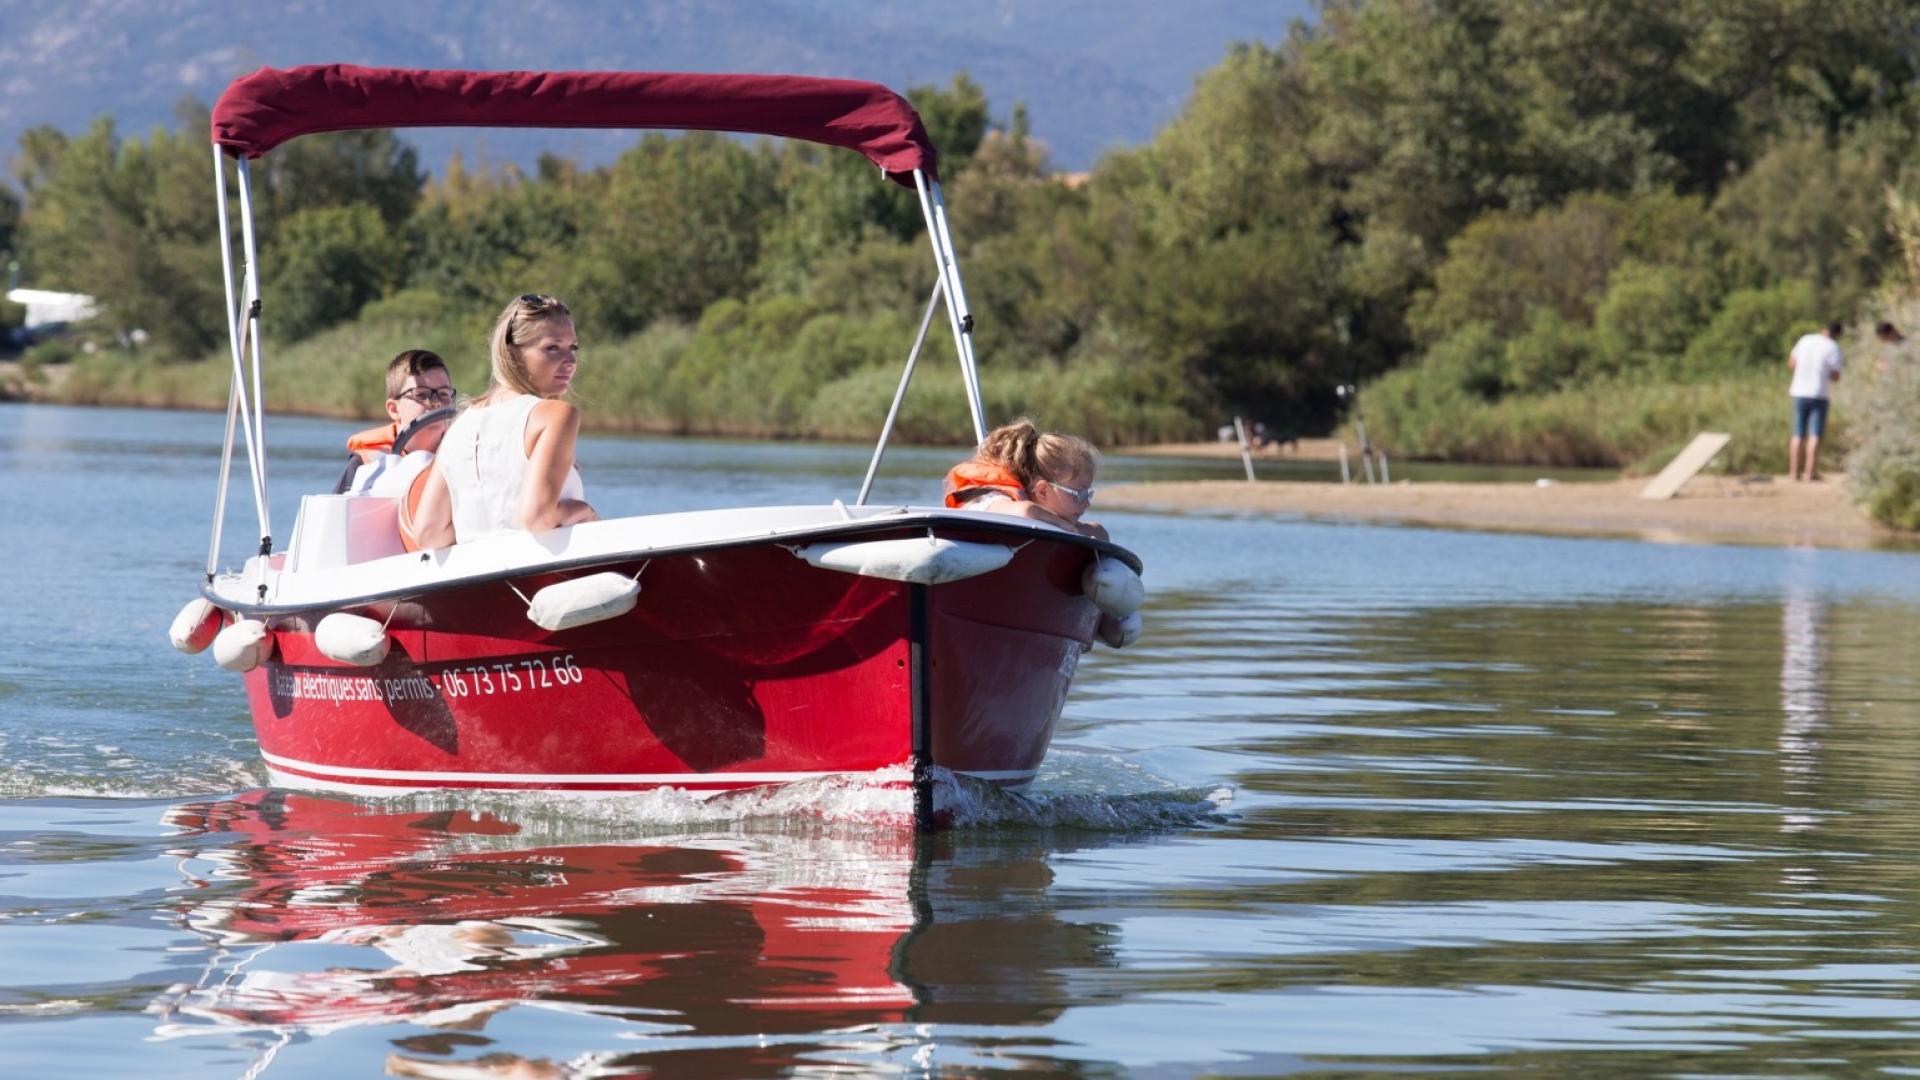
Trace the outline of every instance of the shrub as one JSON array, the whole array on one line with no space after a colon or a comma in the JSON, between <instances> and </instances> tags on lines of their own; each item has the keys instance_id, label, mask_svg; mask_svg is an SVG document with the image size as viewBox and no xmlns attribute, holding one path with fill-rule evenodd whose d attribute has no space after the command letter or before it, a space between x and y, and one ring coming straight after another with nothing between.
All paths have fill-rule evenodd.
<instances>
[{"instance_id":1,"label":"shrub","mask_svg":"<svg viewBox=\"0 0 1920 1080\"><path fill-rule=\"evenodd\" d=\"M1765 289L1754 288L1740 289L1729 294L1706 327L1688 344L1681 365L1682 374L1691 378L1708 378L1761 368L1778 369L1799 334L1812 330L1819 322L1814 290L1808 282L1790 281Z\"/></svg>"},{"instance_id":2,"label":"shrub","mask_svg":"<svg viewBox=\"0 0 1920 1080\"><path fill-rule=\"evenodd\" d=\"M1605 370L1617 372L1645 369L1671 370L1699 329L1704 311L1703 294L1707 288L1703 275L1675 267L1629 261L1611 275L1607 293L1595 313L1594 333L1598 354Z\"/></svg>"},{"instance_id":3,"label":"shrub","mask_svg":"<svg viewBox=\"0 0 1920 1080\"><path fill-rule=\"evenodd\" d=\"M29 361L42 365L56 365L70 363L82 354L72 341L55 338L38 343L30 347L23 356L23 361Z\"/></svg>"},{"instance_id":4,"label":"shrub","mask_svg":"<svg viewBox=\"0 0 1920 1080\"><path fill-rule=\"evenodd\" d=\"M1903 470L1890 474L1877 486L1869 492L1866 508L1870 517L1886 525L1911 531L1920 530L1920 472Z\"/></svg>"},{"instance_id":5,"label":"shrub","mask_svg":"<svg viewBox=\"0 0 1920 1080\"><path fill-rule=\"evenodd\" d=\"M1373 440L1400 457L1516 464L1639 468L1704 430L1726 431L1734 436L1722 459L1727 468L1738 471L1778 471L1783 465L1787 426L1784 388L1776 372L1769 370L1695 383L1651 382L1642 378L1603 378L1555 393L1510 396L1494 403L1456 393L1431 393L1417 371L1403 368L1365 387L1362 399ZM1843 411L1835 411L1826 440L1836 453L1844 453L1853 436L1853 420Z\"/></svg>"},{"instance_id":6,"label":"shrub","mask_svg":"<svg viewBox=\"0 0 1920 1080\"><path fill-rule=\"evenodd\" d=\"M1575 380L1591 362L1596 348L1592 331L1584 325L1569 321L1553 308L1535 308L1530 314L1525 331L1508 342L1505 349L1504 379L1508 386L1521 393L1534 393L1554 390Z\"/></svg>"},{"instance_id":7,"label":"shrub","mask_svg":"<svg viewBox=\"0 0 1920 1080\"><path fill-rule=\"evenodd\" d=\"M1485 400L1496 400L1505 389L1503 349L1493 327L1485 322L1471 322L1455 331L1429 350L1417 366L1433 381L1450 389Z\"/></svg>"},{"instance_id":8,"label":"shrub","mask_svg":"<svg viewBox=\"0 0 1920 1080\"><path fill-rule=\"evenodd\" d=\"M1920 529L1920 427L1914 420L1920 413L1920 366L1911 342L1885 353L1867 340L1868 328L1882 318L1911 327L1920 317L1920 298L1888 305L1862 322L1862 333L1848 345L1849 376L1858 380L1856 391L1847 394L1847 401L1859 400L1856 422L1858 448L1847 458L1848 483L1854 497L1875 520L1897 528Z\"/></svg>"}]
</instances>

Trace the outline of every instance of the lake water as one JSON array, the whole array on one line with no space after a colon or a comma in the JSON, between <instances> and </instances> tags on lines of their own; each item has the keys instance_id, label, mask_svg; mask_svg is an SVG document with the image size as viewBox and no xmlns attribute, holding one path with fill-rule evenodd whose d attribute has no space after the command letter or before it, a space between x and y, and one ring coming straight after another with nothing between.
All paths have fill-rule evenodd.
<instances>
[{"instance_id":1,"label":"lake water","mask_svg":"<svg viewBox=\"0 0 1920 1080\"><path fill-rule=\"evenodd\" d=\"M1132 650L1088 655L1046 769L1026 800L981 800L952 832L919 838L872 819L873 789L851 782L705 805L682 798L332 800L265 790L237 677L168 648L164 631L203 567L221 418L217 415L0 406L0 942L0 1076L359 1077L1045 1073L1092 1076L1463 1073L1642 1077L1920 1075L1920 555L1648 544L1215 516L1101 515L1148 566L1148 636ZM580 452L594 502L612 514L853 496L865 448L594 439ZM298 493L332 481L346 424L270 418L276 524L287 529ZM927 499L949 454L891 455L879 500ZM231 553L247 548L253 513L236 486ZM1103 480L1186 466L1114 460Z\"/></svg>"}]
</instances>

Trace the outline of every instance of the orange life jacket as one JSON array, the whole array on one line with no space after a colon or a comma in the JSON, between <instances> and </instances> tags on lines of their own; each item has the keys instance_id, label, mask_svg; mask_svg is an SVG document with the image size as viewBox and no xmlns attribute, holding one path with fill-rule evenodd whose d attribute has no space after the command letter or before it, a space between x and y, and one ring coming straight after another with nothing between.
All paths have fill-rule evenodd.
<instances>
[{"instance_id":1,"label":"orange life jacket","mask_svg":"<svg viewBox=\"0 0 1920 1080\"><path fill-rule=\"evenodd\" d=\"M356 433L347 439L347 448L365 464L371 464L390 451L398 433L397 422L382 426L368 429ZM429 469L423 469L414 478L408 490L398 503L398 529L404 550L414 552L422 550L415 536L414 516L422 497Z\"/></svg>"},{"instance_id":2,"label":"orange life jacket","mask_svg":"<svg viewBox=\"0 0 1920 1080\"><path fill-rule=\"evenodd\" d=\"M370 464L390 450L398 434L397 423L391 422L389 424L367 429L356 433L347 439L347 450L361 458L362 464Z\"/></svg>"},{"instance_id":3,"label":"orange life jacket","mask_svg":"<svg viewBox=\"0 0 1920 1080\"><path fill-rule=\"evenodd\" d=\"M1002 465L970 459L953 467L947 475L943 485L945 506L958 509L971 499L991 491L998 491L1020 501L1030 501L1030 497L1013 472Z\"/></svg>"}]
</instances>

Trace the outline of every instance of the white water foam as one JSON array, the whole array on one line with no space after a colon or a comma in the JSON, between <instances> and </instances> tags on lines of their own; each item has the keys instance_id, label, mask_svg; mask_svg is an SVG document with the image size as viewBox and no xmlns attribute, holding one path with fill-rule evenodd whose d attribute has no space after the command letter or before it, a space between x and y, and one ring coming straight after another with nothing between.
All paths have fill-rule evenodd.
<instances>
[{"instance_id":1,"label":"white water foam","mask_svg":"<svg viewBox=\"0 0 1920 1080\"><path fill-rule=\"evenodd\" d=\"M631 837L725 827L765 832L912 828L914 811L910 769L904 766L858 774L839 774L786 784L711 794L669 788L639 793L443 792L419 793L388 800L366 800L387 809L414 811L464 810L490 813L537 830L545 821L577 839L582 832ZM979 830L1068 828L1120 832L1192 828L1228 820L1229 789L1181 788L1130 765L1095 755L1072 755L1071 775L1079 782L1056 784L1043 782L1022 793L936 767L932 770L935 826L945 829Z\"/></svg>"},{"instance_id":2,"label":"white water foam","mask_svg":"<svg viewBox=\"0 0 1920 1080\"><path fill-rule=\"evenodd\" d=\"M713 794L675 788L622 793L432 791L393 796L332 796L387 812L463 811L490 814L538 831L547 826L566 836L638 837L723 828L770 832L905 830L914 826L910 768L900 766L868 773L831 775L797 782ZM1193 828L1227 820L1232 795L1227 789L1180 787L1117 757L1079 752L1055 754L1037 782L1023 793L938 768L933 769L935 823L940 829L983 830L1064 828L1124 832ZM257 762L221 758L199 763L192 774L157 778L147 769L92 776L0 767L0 798L180 799L231 793L261 787L264 770Z\"/></svg>"}]
</instances>

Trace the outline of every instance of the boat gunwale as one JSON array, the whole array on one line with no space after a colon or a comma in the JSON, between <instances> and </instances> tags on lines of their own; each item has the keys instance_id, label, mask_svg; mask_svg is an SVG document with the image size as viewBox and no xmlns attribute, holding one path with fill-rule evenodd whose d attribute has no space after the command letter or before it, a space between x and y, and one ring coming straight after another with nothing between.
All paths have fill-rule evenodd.
<instances>
[{"instance_id":1,"label":"boat gunwale","mask_svg":"<svg viewBox=\"0 0 1920 1080\"><path fill-rule=\"evenodd\" d=\"M911 528L945 526L1069 544L1119 559L1137 573L1144 571L1139 556L1116 543L1005 515L939 509L911 510L904 507L860 519L835 521L749 535L737 534L651 547L640 547L520 564L362 594L295 602L243 602L217 589L221 582L239 582L242 588L251 589L246 570L222 575L204 584L200 594L216 607L235 615L270 618L341 610L379 603L414 600L440 592L522 578L536 574L562 572L637 560L678 556L769 544L781 546L797 541L817 542L824 538L865 535ZM670 515L638 515L607 522L637 522ZM417 553L430 559L435 551Z\"/></svg>"}]
</instances>

